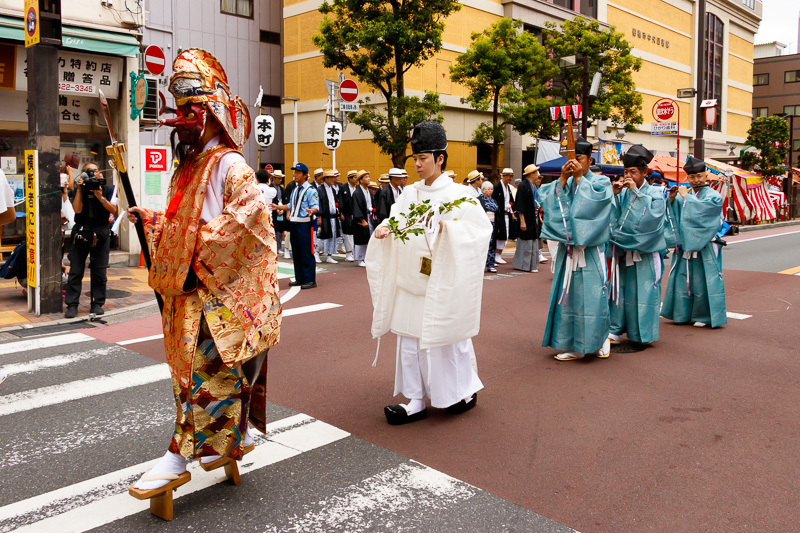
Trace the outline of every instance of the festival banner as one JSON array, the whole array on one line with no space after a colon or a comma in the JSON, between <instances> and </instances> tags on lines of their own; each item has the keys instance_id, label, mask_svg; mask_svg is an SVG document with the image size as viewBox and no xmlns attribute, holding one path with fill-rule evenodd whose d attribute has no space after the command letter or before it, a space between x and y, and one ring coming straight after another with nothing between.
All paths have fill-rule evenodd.
<instances>
[{"instance_id":1,"label":"festival banner","mask_svg":"<svg viewBox=\"0 0 800 533\"><path fill-rule=\"evenodd\" d=\"M551 106L550 109L551 119L554 123L559 117L559 107L555 106Z\"/></svg>"},{"instance_id":2,"label":"festival banner","mask_svg":"<svg viewBox=\"0 0 800 533\"><path fill-rule=\"evenodd\" d=\"M577 104L573 105L572 104L572 109L575 119L579 119L582 118L582 105Z\"/></svg>"},{"instance_id":3,"label":"festival banner","mask_svg":"<svg viewBox=\"0 0 800 533\"><path fill-rule=\"evenodd\" d=\"M560 110L564 120L566 121L570 115L570 106L560 106Z\"/></svg>"},{"instance_id":4,"label":"festival banner","mask_svg":"<svg viewBox=\"0 0 800 533\"><path fill-rule=\"evenodd\" d=\"M608 165L621 165L622 151L622 146L620 142L606 141L600 140L600 154L601 164Z\"/></svg>"}]
</instances>

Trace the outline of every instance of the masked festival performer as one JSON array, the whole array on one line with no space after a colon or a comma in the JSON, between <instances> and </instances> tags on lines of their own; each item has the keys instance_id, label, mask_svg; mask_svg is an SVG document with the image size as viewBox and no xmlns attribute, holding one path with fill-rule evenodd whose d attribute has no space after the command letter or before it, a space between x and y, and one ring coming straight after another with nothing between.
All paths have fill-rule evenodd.
<instances>
[{"instance_id":1,"label":"masked festival performer","mask_svg":"<svg viewBox=\"0 0 800 533\"><path fill-rule=\"evenodd\" d=\"M186 467L189 459L199 459L205 470L225 466L227 472L254 446L247 421L263 433L266 429L267 350L279 341L281 314L277 277L275 234L253 173L240 151L250 133L250 118L245 104L231 94L222 65L209 53L199 49L188 49L175 57L169 89L177 101L177 117L163 122L175 128L172 139L179 162L170 183L168 207L164 213L137 208L129 208L129 218L142 217L149 238L152 261L148 284L164 297L163 323L166 358L170 369L177 410L175 430L165 456L131 488L131 493L140 499L151 498L191 479Z\"/></svg>"},{"instance_id":2,"label":"masked festival performer","mask_svg":"<svg viewBox=\"0 0 800 533\"><path fill-rule=\"evenodd\" d=\"M648 165L655 155L641 145L633 145L623 157L624 177L612 185L615 195L615 221L612 227L610 245L608 250L611 256L610 278L610 315L611 325L609 339L612 344L620 343L622 333L631 341L644 344L659 340L659 321L663 267L661 253L667 248L664 233L666 202L660 188L650 185L646 180Z\"/></svg>"},{"instance_id":3,"label":"masked festival performer","mask_svg":"<svg viewBox=\"0 0 800 533\"><path fill-rule=\"evenodd\" d=\"M444 129L439 122L422 122L414 127L411 143L416 170L421 181L406 187L391 208L390 216L401 222L414 204L429 201L435 206L461 199L466 200L451 211L427 219L425 232L420 235L409 235L407 242L394 238L385 220L375 231L368 245L366 266L374 308L372 327L373 338L378 338L390 331L397 335L396 369L394 395L403 394L410 402L385 407L384 412L388 422L395 425L417 421L427 416L425 397L429 397L432 407L445 409L452 414L463 413L476 405L478 392L483 386L471 363L471 338L479 332L484 262L492 227L483 210L467 191L445 173L448 145Z\"/></svg>"},{"instance_id":4,"label":"masked festival performer","mask_svg":"<svg viewBox=\"0 0 800 533\"><path fill-rule=\"evenodd\" d=\"M560 178L539 188L539 197L544 213L543 227L541 237L555 246L552 282L548 317L542 345L565 351L554 356L557 360L566 361L583 358L586 353L597 353L598 357L605 358L609 356L609 309L607 289L605 250L609 240L613 201L612 187L608 178L594 175L589 168L593 161L591 144L579 136L575 142L575 159L568 160L562 168Z\"/></svg>"},{"instance_id":5,"label":"masked festival performer","mask_svg":"<svg viewBox=\"0 0 800 533\"><path fill-rule=\"evenodd\" d=\"M707 185L706 167L703 160L691 157L684 167L692 188L673 186L669 192L669 213L674 229L676 245L661 315L677 323L693 322L698 327L709 326L716 328L727 323L724 277L722 271L721 244L716 237L723 223L723 200L720 194Z\"/></svg>"}]
</instances>

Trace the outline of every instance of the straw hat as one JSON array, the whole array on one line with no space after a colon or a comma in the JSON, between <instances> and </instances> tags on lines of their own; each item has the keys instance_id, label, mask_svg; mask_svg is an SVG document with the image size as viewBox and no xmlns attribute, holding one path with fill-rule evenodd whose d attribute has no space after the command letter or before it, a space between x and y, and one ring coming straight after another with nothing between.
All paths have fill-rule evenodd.
<instances>
[{"instance_id":1,"label":"straw hat","mask_svg":"<svg viewBox=\"0 0 800 533\"><path fill-rule=\"evenodd\" d=\"M313 173L314 177L324 173L324 170L321 168L316 168Z\"/></svg>"},{"instance_id":2,"label":"straw hat","mask_svg":"<svg viewBox=\"0 0 800 533\"><path fill-rule=\"evenodd\" d=\"M525 168L523 172L523 176L527 176L527 175L538 171L540 167L537 166L533 164L528 164Z\"/></svg>"},{"instance_id":3,"label":"straw hat","mask_svg":"<svg viewBox=\"0 0 800 533\"><path fill-rule=\"evenodd\" d=\"M514 173L513 169L509 168L504 168L501 173L503 175L513 175Z\"/></svg>"},{"instance_id":4,"label":"straw hat","mask_svg":"<svg viewBox=\"0 0 800 533\"><path fill-rule=\"evenodd\" d=\"M484 178L484 176L481 171L476 170L472 170L474 171L469 172L467 176L467 180L469 183L473 183L478 180Z\"/></svg>"}]
</instances>

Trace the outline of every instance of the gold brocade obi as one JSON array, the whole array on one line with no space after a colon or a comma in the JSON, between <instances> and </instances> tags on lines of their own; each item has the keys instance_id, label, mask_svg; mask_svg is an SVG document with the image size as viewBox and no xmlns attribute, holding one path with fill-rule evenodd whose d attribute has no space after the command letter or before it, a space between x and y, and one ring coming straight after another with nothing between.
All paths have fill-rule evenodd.
<instances>
[{"instance_id":1,"label":"gold brocade obi","mask_svg":"<svg viewBox=\"0 0 800 533\"><path fill-rule=\"evenodd\" d=\"M169 192L170 202L177 193L181 195L176 214L156 226L152 241L153 251L152 264L149 273L149 285L156 291L165 296L174 296L185 293L183 286L191 268L196 247L199 225L199 221L210 176L222 157L234 150L224 145L217 145L203 152L185 165L179 166L174 173ZM191 178L182 180L183 175Z\"/></svg>"}]
</instances>

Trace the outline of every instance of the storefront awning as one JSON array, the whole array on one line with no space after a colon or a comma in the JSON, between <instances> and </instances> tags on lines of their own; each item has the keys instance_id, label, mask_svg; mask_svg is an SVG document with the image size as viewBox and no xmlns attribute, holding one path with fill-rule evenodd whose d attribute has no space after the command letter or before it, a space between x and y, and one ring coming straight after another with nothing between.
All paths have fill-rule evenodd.
<instances>
[{"instance_id":1,"label":"storefront awning","mask_svg":"<svg viewBox=\"0 0 800 533\"><path fill-rule=\"evenodd\" d=\"M88 29L74 26L64 25L62 29L62 38L63 48L121 56L137 56L140 52L139 41L134 35ZM24 41L24 33L23 18L0 16L0 39L19 41Z\"/></svg>"}]
</instances>

